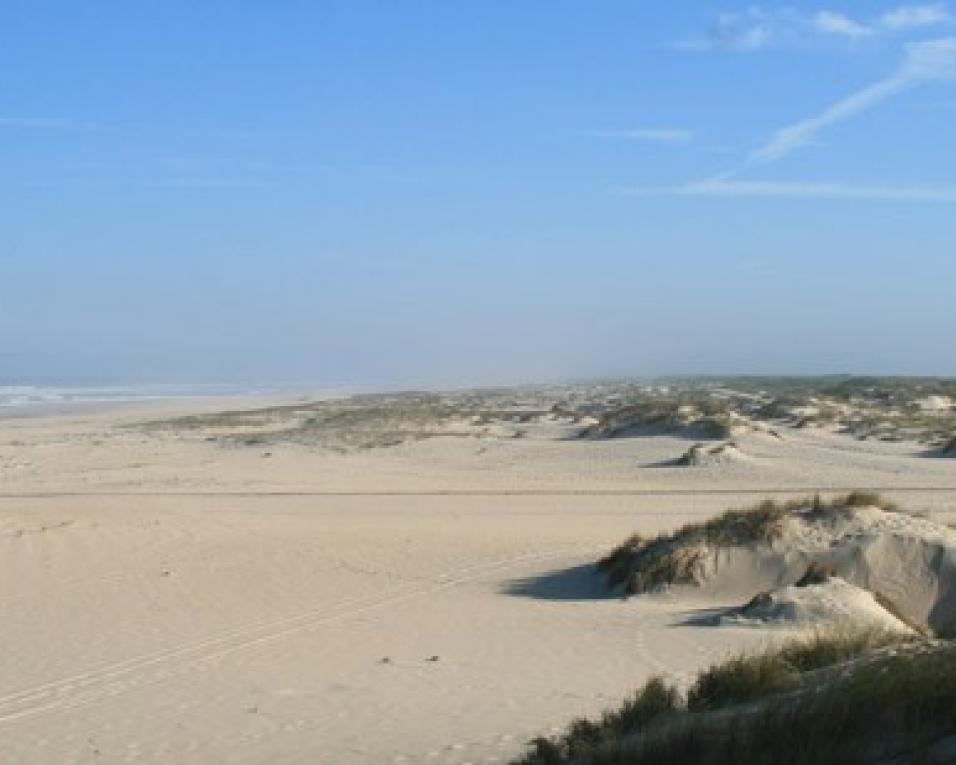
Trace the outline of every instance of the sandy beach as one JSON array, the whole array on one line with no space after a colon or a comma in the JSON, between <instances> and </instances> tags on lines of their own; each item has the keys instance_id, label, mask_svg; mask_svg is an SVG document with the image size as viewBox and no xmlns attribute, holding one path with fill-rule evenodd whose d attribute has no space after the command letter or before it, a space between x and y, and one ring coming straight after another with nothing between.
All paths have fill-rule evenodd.
<instances>
[{"instance_id":1,"label":"sandy beach","mask_svg":"<svg viewBox=\"0 0 956 765\"><path fill-rule=\"evenodd\" d=\"M318 1L299 2L31 2L0 3L0 765L839 765L956 764L956 354L953 350L956 213L956 0L801 3Z\"/></svg>"},{"instance_id":2,"label":"sandy beach","mask_svg":"<svg viewBox=\"0 0 956 765\"><path fill-rule=\"evenodd\" d=\"M160 417L254 405L243 402L186 402L0 419L0 594L4 626L0 638L0 761L14 763L261 763L508 762L534 736L553 732L575 716L599 714L656 673L686 683L703 665L773 638L765 629L701 626L692 618L715 604L668 597L623 600L601 591L591 573L595 559L633 532L656 533L770 496L780 497L875 488L910 508L945 521L956 515L956 477L951 460L926 458L918 443L855 440L830 430L789 428L778 437L756 431L738 438L740 456L687 470L671 464L689 446L686 438L668 435L589 441L561 438L558 424L543 423L512 439L496 431L451 434L379 448L338 452L292 441L234 444L211 437L209 429L149 429L141 425Z\"/></svg>"}]
</instances>

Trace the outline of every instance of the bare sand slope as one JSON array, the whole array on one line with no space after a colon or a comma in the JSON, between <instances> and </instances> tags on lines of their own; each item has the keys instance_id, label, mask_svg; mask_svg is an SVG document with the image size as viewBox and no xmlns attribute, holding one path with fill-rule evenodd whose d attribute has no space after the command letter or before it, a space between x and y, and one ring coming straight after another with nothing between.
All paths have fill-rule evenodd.
<instances>
[{"instance_id":1,"label":"bare sand slope","mask_svg":"<svg viewBox=\"0 0 956 765\"><path fill-rule=\"evenodd\" d=\"M492 761L516 752L525 740L572 715L595 712L654 672L686 673L721 654L729 641L761 640L756 631L722 631L674 626L686 616L687 604L626 604L598 596L590 570L577 568L630 528L644 507L651 527L665 520L645 500L600 498L582 509L577 498L342 498L323 499L105 499L74 501L67 510L61 499L5 501L3 508L0 595L4 616L0 705L0 759L7 762L286 762Z\"/></svg>"},{"instance_id":2,"label":"bare sand slope","mask_svg":"<svg viewBox=\"0 0 956 765\"><path fill-rule=\"evenodd\" d=\"M956 478L948 461L917 458L913 449L896 443L861 446L823 433L742 440L748 459L729 468L656 468L686 450L688 442L666 437L591 443L530 439L508 441L450 437L361 454L329 455L299 447L227 448L196 435L148 434L115 426L132 418L127 412L0 421L0 761L15 763L234 763L503 762L521 750L524 742L577 715L595 715L657 672L682 680L725 653L767 640L767 632L743 626L696 627L703 604L664 597L625 602L601 595L589 570L594 559L633 531L655 532L741 504L769 488L900 486L898 497L916 510L946 514L953 508Z\"/></svg>"}]
</instances>

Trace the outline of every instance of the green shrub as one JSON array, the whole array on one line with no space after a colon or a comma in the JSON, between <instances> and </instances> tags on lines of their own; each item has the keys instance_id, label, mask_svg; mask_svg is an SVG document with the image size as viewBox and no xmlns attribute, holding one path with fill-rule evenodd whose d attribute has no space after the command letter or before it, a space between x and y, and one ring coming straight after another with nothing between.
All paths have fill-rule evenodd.
<instances>
[{"instance_id":1,"label":"green shrub","mask_svg":"<svg viewBox=\"0 0 956 765\"><path fill-rule=\"evenodd\" d=\"M561 739L535 739L532 751L518 762L529 765L644 765L703 763L707 765L848 765L881 762L951 762L930 756L936 743L956 730L956 645L915 643L891 653L873 651L897 638L883 632L821 633L806 640L787 643L778 650L749 657L738 657L701 673L682 707L677 691L655 678L635 698L594 724L578 720ZM823 671L812 684L805 681L804 672Z\"/></svg>"},{"instance_id":2,"label":"green shrub","mask_svg":"<svg viewBox=\"0 0 956 765\"><path fill-rule=\"evenodd\" d=\"M846 495L830 502L831 505L837 505L847 507L863 507L870 506L877 507L887 512L895 512L899 511L898 505L886 499L879 494L871 492L859 491L854 491Z\"/></svg>"},{"instance_id":3,"label":"green shrub","mask_svg":"<svg viewBox=\"0 0 956 765\"><path fill-rule=\"evenodd\" d=\"M807 638L786 643L778 649L779 656L798 672L806 672L831 666L855 657L874 649L898 643L907 639L898 633L877 629L860 629L849 628L821 630L817 631Z\"/></svg>"},{"instance_id":4,"label":"green shrub","mask_svg":"<svg viewBox=\"0 0 956 765\"><path fill-rule=\"evenodd\" d=\"M668 685L658 676L647 681L643 688L617 710L605 713L599 722L595 723L582 719L573 721L564 735L555 739L539 737L531 742L532 750L519 762L523 765L557 765L582 758L588 760L601 757L605 753L614 751L623 737L633 735L665 717L677 713L681 708L681 698L676 689Z\"/></svg>"},{"instance_id":5,"label":"green shrub","mask_svg":"<svg viewBox=\"0 0 956 765\"><path fill-rule=\"evenodd\" d=\"M687 706L690 711L712 710L735 704L748 702L771 695L794 689L799 683L799 672L780 654L760 654L751 656L739 656L702 672L687 693Z\"/></svg>"}]
</instances>

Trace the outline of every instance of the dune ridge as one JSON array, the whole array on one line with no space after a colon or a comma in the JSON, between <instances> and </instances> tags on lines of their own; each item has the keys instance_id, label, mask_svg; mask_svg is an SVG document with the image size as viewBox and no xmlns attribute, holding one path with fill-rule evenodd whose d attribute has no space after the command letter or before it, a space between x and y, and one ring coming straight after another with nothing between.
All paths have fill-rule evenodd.
<instances>
[{"instance_id":1,"label":"dune ridge","mask_svg":"<svg viewBox=\"0 0 956 765\"><path fill-rule=\"evenodd\" d=\"M706 523L688 525L673 533L650 539L634 536L597 563L609 586L637 594L689 586L710 597L740 596L749 599L749 605L733 613L737 618L810 622L859 619L882 622L885 627L912 625L935 634L950 634L956 627L956 531L940 523L905 513L879 496L857 493L825 502L817 498L782 504L768 501L747 510L730 511ZM814 569L828 572L821 581L808 583L799 581Z\"/></svg>"}]
</instances>

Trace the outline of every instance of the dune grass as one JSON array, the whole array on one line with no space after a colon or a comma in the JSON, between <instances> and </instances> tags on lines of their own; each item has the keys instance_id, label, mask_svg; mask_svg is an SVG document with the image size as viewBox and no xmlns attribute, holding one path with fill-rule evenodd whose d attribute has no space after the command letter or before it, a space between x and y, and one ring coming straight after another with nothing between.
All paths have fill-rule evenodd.
<instances>
[{"instance_id":1,"label":"dune grass","mask_svg":"<svg viewBox=\"0 0 956 765\"><path fill-rule=\"evenodd\" d=\"M816 631L806 638L785 643L777 652L789 665L799 672L808 672L834 665L877 648L909 641L914 639L898 633L874 628L864 628L856 629L848 628Z\"/></svg>"},{"instance_id":2,"label":"dune grass","mask_svg":"<svg viewBox=\"0 0 956 765\"><path fill-rule=\"evenodd\" d=\"M801 674L835 665L879 647L901 642L901 636L897 633L873 629L848 629L816 632L808 638L787 643L775 650L752 654L743 654L711 667L701 673L687 692L687 708L691 711L713 710L731 705L744 703L800 687Z\"/></svg>"},{"instance_id":3,"label":"dune grass","mask_svg":"<svg viewBox=\"0 0 956 765\"><path fill-rule=\"evenodd\" d=\"M681 698L676 688L667 684L662 677L653 677L617 710L606 712L598 722L581 719L573 721L564 735L552 739L540 737L531 742L532 752L521 762L527 765L555 765L587 757L592 753L613 746L622 738L644 728L662 717L677 714L681 709Z\"/></svg>"},{"instance_id":4,"label":"dune grass","mask_svg":"<svg viewBox=\"0 0 956 765\"><path fill-rule=\"evenodd\" d=\"M887 647L902 640L899 635L874 631L819 633L806 640L787 643L775 651L735 658L702 672L684 697L660 678L654 678L619 710L607 713L597 722L576 720L561 737L534 740L519 765L642 765L646 763L703 763L707 765L728 765L740 763L813 763L925 762L939 741L956 730L956 646L949 643L930 643L912 640L891 650Z\"/></svg>"},{"instance_id":5,"label":"dune grass","mask_svg":"<svg viewBox=\"0 0 956 765\"><path fill-rule=\"evenodd\" d=\"M629 594L639 594L672 584L691 584L698 581L704 558L712 547L768 544L782 535L786 517L801 513L811 518L845 511L849 508L876 506L887 512L900 512L896 505L878 494L866 492L853 492L830 500L815 496L782 503L769 499L747 509L732 509L706 522L685 525L672 533L649 539L635 534L598 561L597 568L605 577L609 588L616 588L623 585Z\"/></svg>"},{"instance_id":6,"label":"dune grass","mask_svg":"<svg viewBox=\"0 0 956 765\"><path fill-rule=\"evenodd\" d=\"M704 440L728 440L741 425L745 430L760 422L799 427L812 425L840 430L861 439L914 440L933 448L928 454L937 454L956 434L956 410L924 411L919 402L929 395L956 397L956 381L937 379L820 377L816 378L694 378L647 381L623 380L551 386L527 386L451 391L413 391L363 394L249 409L191 415L135 424L136 428L154 432L172 431L191 432L211 431L212 438L228 444L245 444L241 433L255 430L262 440L330 444L346 450L384 446L434 436L435 426L457 420L472 420L475 426L522 422L559 416L583 425L575 437L598 439L660 434Z\"/></svg>"}]
</instances>

